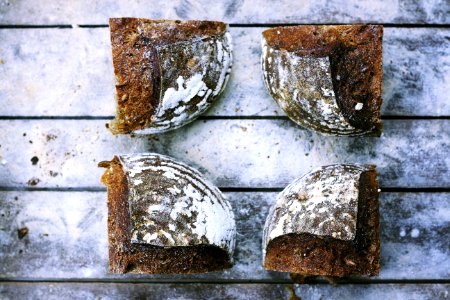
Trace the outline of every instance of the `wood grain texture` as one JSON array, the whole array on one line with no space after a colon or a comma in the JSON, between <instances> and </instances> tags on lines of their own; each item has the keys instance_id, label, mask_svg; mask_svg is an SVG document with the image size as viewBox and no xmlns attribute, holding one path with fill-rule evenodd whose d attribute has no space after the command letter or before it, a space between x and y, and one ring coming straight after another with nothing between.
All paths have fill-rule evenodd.
<instances>
[{"instance_id":1,"label":"wood grain texture","mask_svg":"<svg viewBox=\"0 0 450 300\"><path fill-rule=\"evenodd\" d=\"M107 17L115 17L130 16L157 19L199 19L222 20L226 22L239 23L356 23L364 22L389 23L446 23L450 21L448 13L448 3L444 0L434 0L418 1L398 0L394 1L384 0L375 2L351 0L314 1L312 0L297 2L282 0L270 5L261 0L230 0L213 2L205 0L198 1L178 0L163 2L155 0L149 1L144 4L138 0L126 1L98 0L94 1L80 0L68 3L62 0L53 1L49 0L41 1L37 5L29 6L27 1L0 0L0 23L5 24L107 24Z\"/></svg>"},{"instance_id":2,"label":"wood grain texture","mask_svg":"<svg viewBox=\"0 0 450 300\"><path fill-rule=\"evenodd\" d=\"M356 137L352 138L328 137L303 129L288 120L201 120L170 133L154 136L133 137L129 136L113 136L105 127L106 120L1 120L0 125L3 130L0 136L0 186L6 187L103 187L99 180L103 170L96 166L99 161L111 159L115 154L146 152L155 152L171 156L197 169L218 187L270 187L283 188L294 179L308 172L315 167L337 163L368 163L377 165L380 185L384 187L450 187L449 171L450 167L450 120L386 120L383 137Z\"/></svg>"},{"instance_id":3,"label":"wood grain texture","mask_svg":"<svg viewBox=\"0 0 450 300\"><path fill-rule=\"evenodd\" d=\"M131 16L148 18L209 19L250 26L231 27L235 62L228 88L206 115L228 117L285 116L263 86L260 61L260 39L264 24L352 23L425 24L438 24L437 28L387 27L383 41L383 116L450 116L450 60L450 6L447 0L388 0L374 1L342 0L298 1L282 0L271 3L260 0L193 1L189 0L158 1L62 0L43 0L38 3L22 0L0 0L0 25L5 25L0 32L0 117L112 117L115 109L114 84L108 28L79 28L79 24L107 24L109 17ZM380 138L329 138L301 129L288 120L218 120L200 121L169 134L134 138L127 136L113 137L104 126L107 120L0 120L0 186L8 188L103 188L99 180L102 170L96 167L99 160L111 159L113 154L154 150L171 155L197 168L218 186L281 188L313 167L330 163L367 162L378 164L381 186L450 188L450 120L385 120L385 134ZM226 193L237 216L238 238L234 268L228 271L201 275L179 276L107 275L106 192L50 192L0 191L0 299L133 299L286 299L290 297L292 285L287 274L264 271L261 266L261 234L268 208L275 201L276 193ZM450 232L450 193L386 193L381 194L382 252L381 280L421 280L434 279L450 283L450 254L448 240ZM373 280L363 284L334 286L321 284L295 286L296 293L303 299L449 299L450 284L378 284ZM20 25L46 25L73 24L73 29L40 28L16 29ZM37 279L43 282L12 282L21 279ZM46 278L61 282L45 282Z\"/></svg>"},{"instance_id":4,"label":"wood grain texture","mask_svg":"<svg viewBox=\"0 0 450 300\"><path fill-rule=\"evenodd\" d=\"M302 300L313 299L363 299L368 300L391 299L427 300L436 299L450 299L450 284L423 284L419 285L407 284L387 284L367 285L362 285L328 286L314 285L296 285L295 292Z\"/></svg>"},{"instance_id":5,"label":"wood grain texture","mask_svg":"<svg viewBox=\"0 0 450 300\"><path fill-rule=\"evenodd\" d=\"M58 299L136 299L217 299L292 299L292 286L280 284L151 284L139 283L135 284L113 283L24 283L20 282L12 283L0 283L0 295L4 300L23 299L39 299L43 298L51 300ZM374 285L361 284L357 285L343 285L339 286L321 285L295 285L295 294L303 300L332 299L357 299L368 300L391 299L426 300L437 299L449 299L450 284L423 284L419 285L409 284L394 284Z\"/></svg>"},{"instance_id":6,"label":"wood grain texture","mask_svg":"<svg viewBox=\"0 0 450 300\"><path fill-rule=\"evenodd\" d=\"M45 296L49 299L125 299L218 299L292 299L291 285L269 284L145 284L97 283L89 283L85 284L79 283L2 283L0 287L0 295L8 299L28 299ZM326 285L296 285L295 294L303 300L316 299L352 299L377 300L381 298L392 299L426 300L431 299L449 299L450 284L424 284L420 285L404 284L369 285L355 285L334 286Z\"/></svg>"},{"instance_id":7,"label":"wood grain texture","mask_svg":"<svg viewBox=\"0 0 450 300\"><path fill-rule=\"evenodd\" d=\"M262 268L261 245L262 231L269 207L275 202L277 193L271 192L230 192L226 194L236 216L237 233L237 243L234 255L236 265L230 270L207 274L178 276L142 275L131 274L123 275L108 275L106 214L106 192L0 192L0 278L67 279L94 279L107 278L112 280L159 281L242 281L247 280L289 282L289 277L284 273L266 271ZM450 253L448 242L444 237L450 233L450 193L382 193L380 200L381 226L381 271L379 279L450 279ZM17 229L28 227L29 233L20 240Z\"/></svg>"},{"instance_id":8,"label":"wood grain texture","mask_svg":"<svg viewBox=\"0 0 450 300\"><path fill-rule=\"evenodd\" d=\"M108 28L77 28L75 29L0 29L0 39L5 47L0 47L0 92L0 98L4 104L0 108L1 116L113 116L115 111L114 88L114 75L111 60L111 50ZM450 63L448 56L450 49L450 30L431 28L386 28L383 43L383 98L382 115L435 116L450 116L450 97L446 90L450 84ZM226 89L206 115L213 116L270 116L285 115L270 96L263 83L260 60L261 50L261 33L265 28L231 28L234 48L234 62L231 77Z\"/></svg>"},{"instance_id":9,"label":"wood grain texture","mask_svg":"<svg viewBox=\"0 0 450 300\"><path fill-rule=\"evenodd\" d=\"M82 300L89 299L146 299L150 300L171 299L261 299L288 299L290 292L287 286L280 284L273 285L269 284L147 284L101 283L0 283L0 297L5 300L22 299L78 299ZM433 289L439 290L437 287Z\"/></svg>"}]
</instances>

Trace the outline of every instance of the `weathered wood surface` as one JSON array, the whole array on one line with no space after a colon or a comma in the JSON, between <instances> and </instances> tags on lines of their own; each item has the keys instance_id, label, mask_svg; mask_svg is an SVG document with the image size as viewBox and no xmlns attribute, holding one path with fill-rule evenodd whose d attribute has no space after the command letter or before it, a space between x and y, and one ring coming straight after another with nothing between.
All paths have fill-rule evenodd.
<instances>
[{"instance_id":1,"label":"weathered wood surface","mask_svg":"<svg viewBox=\"0 0 450 300\"><path fill-rule=\"evenodd\" d=\"M171 156L199 170L219 187L270 187L283 188L294 179L319 166L336 163L372 163L378 165L379 179L382 187L450 187L449 171L450 167L450 120L385 120L383 137L364 137L348 138L323 136L299 127L289 120L200 120L173 132L156 136L131 137L127 136L113 136L105 127L106 120L1 120L2 131L0 139L0 187L103 187L99 178L104 170L97 167L98 161L109 160L116 154L151 151Z\"/></svg>"},{"instance_id":2,"label":"weathered wood surface","mask_svg":"<svg viewBox=\"0 0 450 300\"><path fill-rule=\"evenodd\" d=\"M115 299L216 299L292 299L293 291L292 285L273 284L152 284L138 283L134 284L114 283L27 283L20 282L13 283L0 283L0 297L5 300L30 299ZM341 285L337 286L323 285L295 285L295 293L298 299L307 300L330 299L355 299L368 300L391 299L401 300L405 299L412 300L450 299L450 284L379 284L373 285L359 284L357 285Z\"/></svg>"},{"instance_id":3,"label":"weathered wood surface","mask_svg":"<svg viewBox=\"0 0 450 300\"><path fill-rule=\"evenodd\" d=\"M63 0L54 1L50 0L41 1L33 6L27 1L0 0L0 24L107 24L107 17L114 17L131 16L158 19L201 19L222 20L226 22L241 23L356 23L364 22L389 23L428 23L435 24L450 23L450 18L448 13L449 5L446 0L432 0L418 1L398 0L394 1L384 0L374 2L353 0L349 1L342 0L320 1L294 1L284 0L268 3L262 0L191 1L187 0L161 1L154 0L143 3L137 0L129 1L98 0L94 1L81 0L68 2Z\"/></svg>"},{"instance_id":4,"label":"weathered wood surface","mask_svg":"<svg viewBox=\"0 0 450 300\"><path fill-rule=\"evenodd\" d=\"M165 1L50 1L0 0L0 25L65 25L73 24L73 28L0 29L0 117L112 117L115 109L114 86L108 28L79 28L78 25L106 24L109 17L133 16L151 18L194 19L216 19L231 23L235 58L231 79L224 94L205 115L228 117L259 117L284 116L263 85L260 68L260 36L265 24L338 23L438 24L442 27L386 27L383 45L383 116L450 116L450 28L450 5L447 0L315 1L297 1L283 0L272 3L254 0L198 1L183 0ZM333 163L358 162L377 163L382 187L450 187L450 119L436 120L385 120L385 134L380 138L342 138L324 137L300 128L287 120L201 120L172 133L146 137L112 136L105 127L106 120L0 120L0 186L9 190L19 188L103 188L99 181L102 170L95 167L99 160L109 159L116 153L155 151L170 155L199 169L215 184L224 187L282 188L292 180L316 166ZM261 266L261 234L268 208L276 198L275 192L226 192L237 216L238 240L235 256L237 264L231 270L209 274L181 276L111 275L107 273L106 192L0 191L0 299L121 299L125 298L172 299L288 299L292 285L287 274L264 271ZM449 299L450 284L376 284L388 280L435 280L450 283L450 193L383 193L381 197L382 263L380 276L364 284L335 286L320 284L295 286L296 294L304 299ZM30 231L20 240L17 230L26 227ZM42 282L7 282L20 279L41 280ZM258 284L231 284L253 281Z\"/></svg>"},{"instance_id":5,"label":"weathered wood surface","mask_svg":"<svg viewBox=\"0 0 450 300\"><path fill-rule=\"evenodd\" d=\"M288 299L292 293L292 285L273 284L178 284L174 283L170 284L146 284L142 283L136 284L112 283L0 283L0 298L5 300L26 299L46 299L50 300L63 299L78 299L82 300L89 299L146 299L150 300L173 299L193 299L197 300L204 299ZM444 291L444 286L430 286L425 289L440 292ZM407 289L402 293L407 296ZM400 288L397 292L402 292ZM397 289L393 288L396 293Z\"/></svg>"},{"instance_id":6,"label":"weathered wood surface","mask_svg":"<svg viewBox=\"0 0 450 300\"><path fill-rule=\"evenodd\" d=\"M4 105L0 106L0 116L113 116L115 108L114 89L114 77L112 68L109 35L109 28L93 28L51 29L0 29L0 78L0 99ZM450 84L450 29L438 28L385 28L383 61L383 115L434 116L450 116L450 95L447 91ZM260 43L261 33L265 28L231 28L234 47L234 63L231 78L224 93L206 114L212 116L264 116L285 115L268 93L263 83L260 61L261 48Z\"/></svg>"},{"instance_id":7,"label":"weathered wood surface","mask_svg":"<svg viewBox=\"0 0 450 300\"><path fill-rule=\"evenodd\" d=\"M233 281L291 282L287 274L265 271L261 265L261 246L262 230L269 208L275 201L277 193L271 192L232 192L226 193L236 215L237 227L237 242L235 254L236 265L232 269L222 272L198 275L169 276L147 275L108 275L106 221L107 217L106 192L0 192L0 277L6 278L57 279L96 279L148 281ZM381 229L381 273L377 279L397 280L402 279L450 279L450 250L448 238L450 231L450 193L382 193L380 201ZM28 227L28 234L20 240L17 229Z\"/></svg>"},{"instance_id":8,"label":"weathered wood surface","mask_svg":"<svg viewBox=\"0 0 450 300\"><path fill-rule=\"evenodd\" d=\"M442 299L440 300L450 299L450 284L421 284L417 285L409 284L387 284L367 285L362 285L329 286L315 285L296 285L295 292L302 300L313 299L354 299L377 300L383 299L396 300L402 300L406 299L411 300L429 300Z\"/></svg>"}]
</instances>

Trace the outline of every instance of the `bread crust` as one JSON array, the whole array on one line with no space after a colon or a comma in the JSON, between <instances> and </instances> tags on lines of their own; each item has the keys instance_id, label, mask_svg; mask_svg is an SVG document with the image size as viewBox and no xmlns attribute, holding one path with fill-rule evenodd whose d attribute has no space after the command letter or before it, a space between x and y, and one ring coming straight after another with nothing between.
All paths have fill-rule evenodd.
<instances>
[{"instance_id":1,"label":"bread crust","mask_svg":"<svg viewBox=\"0 0 450 300\"><path fill-rule=\"evenodd\" d=\"M115 134L134 133L148 134L162 132L178 128L192 121L207 109L225 86L230 73L232 56L231 37L227 30L227 25L221 22L207 21L189 21L151 20L135 18L111 18L110 25L113 64L116 78L116 91L117 103L116 118L109 125L110 130Z\"/></svg>"},{"instance_id":2,"label":"bread crust","mask_svg":"<svg viewBox=\"0 0 450 300\"><path fill-rule=\"evenodd\" d=\"M164 156L153 154L137 156L116 156L112 161L102 162L99 166L107 168L101 180L108 188L108 218L109 260L110 272L115 273L179 274L200 273L221 270L231 267L236 233L234 217L228 202L221 195L217 188L205 185L197 172Z\"/></svg>"},{"instance_id":3,"label":"bread crust","mask_svg":"<svg viewBox=\"0 0 450 300\"><path fill-rule=\"evenodd\" d=\"M303 25L297 26L272 28L263 32L263 47L262 64L266 85L271 95L293 121L303 126L325 134L336 135L380 135L382 127L380 118L382 74L382 43L383 27L379 25Z\"/></svg>"},{"instance_id":4,"label":"bread crust","mask_svg":"<svg viewBox=\"0 0 450 300\"><path fill-rule=\"evenodd\" d=\"M275 205L271 208L264 227L263 246L263 265L267 269L304 275L320 275L340 277L354 275L366 275L373 276L378 275L380 254L379 214L377 174L374 166L344 165L331 165L314 171L295 181L280 194ZM345 191L355 185L356 198L346 202L346 198L353 194ZM322 175L327 175L328 181ZM343 185L339 183L349 183Z\"/></svg>"}]
</instances>

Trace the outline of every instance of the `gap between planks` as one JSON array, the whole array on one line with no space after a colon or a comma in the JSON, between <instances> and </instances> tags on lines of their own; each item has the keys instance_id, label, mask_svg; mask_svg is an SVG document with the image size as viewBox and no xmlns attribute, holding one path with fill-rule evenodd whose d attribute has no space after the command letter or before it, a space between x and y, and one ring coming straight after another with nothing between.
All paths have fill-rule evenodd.
<instances>
[{"instance_id":1,"label":"gap between planks","mask_svg":"<svg viewBox=\"0 0 450 300\"><path fill-rule=\"evenodd\" d=\"M188 279L190 280L174 279L176 280L164 279L155 280L149 279L140 279L136 278L128 279L94 278L79 279L75 278L62 279L44 278L35 279L30 278L0 278L0 283L11 283L15 282L20 283L126 283L133 284L138 283L161 284L297 284L291 280L239 280L230 279L218 280L214 280L208 279L204 280L200 279L196 280ZM450 283L450 279L421 279L417 280L411 279L404 279L394 280L390 279L386 280L380 279L356 278L342 278L336 285L351 285L380 284L446 284ZM313 284L314 285L330 284L330 282L321 277L319 278L311 278L306 280L305 285Z\"/></svg>"},{"instance_id":2,"label":"gap between planks","mask_svg":"<svg viewBox=\"0 0 450 300\"><path fill-rule=\"evenodd\" d=\"M0 29L32 29L51 28L62 29L85 28L106 28L110 26L107 24L64 24L42 25L16 24L0 24ZM268 27L287 26L310 25L339 25L356 24L360 23L255 23L251 24L239 23L228 23L229 27L242 28L251 28ZM381 25L388 28L450 28L450 24L416 24L398 23L400 24L392 23L382 23L370 22L366 24Z\"/></svg>"},{"instance_id":3,"label":"gap between planks","mask_svg":"<svg viewBox=\"0 0 450 300\"><path fill-rule=\"evenodd\" d=\"M32 187L18 187L0 186L0 191L9 192L18 192L22 191L27 192L43 192L41 191L50 192L105 192L108 190L106 188L98 187L50 187L46 188ZM450 193L450 187L422 187L418 188L398 187L379 187L382 193ZM285 187L270 187L266 188L262 187L217 187L223 192L236 192L247 193L256 192L254 193L265 192L269 193L272 192L281 192Z\"/></svg>"},{"instance_id":4,"label":"gap between planks","mask_svg":"<svg viewBox=\"0 0 450 300\"><path fill-rule=\"evenodd\" d=\"M0 116L0 121L3 120L110 120L114 119L114 116ZM210 116L204 115L197 118L196 120L289 120L288 116L275 116L271 115L265 116L252 115L248 116L226 116L214 115ZM399 116L391 115L381 116L381 120L450 120L450 116L407 116L403 115Z\"/></svg>"}]
</instances>

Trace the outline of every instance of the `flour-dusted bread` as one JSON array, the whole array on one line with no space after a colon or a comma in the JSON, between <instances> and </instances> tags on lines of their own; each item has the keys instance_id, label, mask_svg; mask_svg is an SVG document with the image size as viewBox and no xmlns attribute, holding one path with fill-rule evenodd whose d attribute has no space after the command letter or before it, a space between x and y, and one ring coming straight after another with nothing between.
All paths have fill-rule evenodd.
<instances>
[{"instance_id":1,"label":"flour-dusted bread","mask_svg":"<svg viewBox=\"0 0 450 300\"><path fill-rule=\"evenodd\" d=\"M307 275L320 275L341 277L351 275L378 275L379 271L380 248L379 231L379 212L377 174L373 165L330 165L315 170L297 179L285 188L279 195L275 205L271 208L265 224L263 239L263 264L266 269Z\"/></svg>"},{"instance_id":2,"label":"flour-dusted bread","mask_svg":"<svg viewBox=\"0 0 450 300\"><path fill-rule=\"evenodd\" d=\"M199 172L167 156L151 153L116 156L111 161L101 162L99 166L107 168L101 180L108 188L108 215L109 261L110 271L114 273L141 273L164 274L200 273L225 269L232 267L232 257L234 249L236 232L234 216L230 204L216 187L204 180Z\"/></svg>"},{"instance_id":3,"label":"flour-dusted bread","mask_svg":"<svg viewBox=\"0 0 450 300\"><path fill-rule=\"evenodd\" d=\"M232 65L232 49L231 38L225 23L210 21L187 21L153 20L134 18L111 18L110 25L113 63L116 80L117 107L116 118L109 125L110 130L115 134L127 133L148 134L162 132L178 128L192 121L205 111L225 87Z\"/></svg>"},{"instance_id":4,"label":"flour-dusted bread","mask_svg":"<svg viewBox=\"0 0 450 300\"><path fill-rule=\"evenodd\" d=\"M263 32L262 45L262 64L265 83L271 95L291 119L298 124L325 134L334 135L380 135L382 127L380 118L382 75L382 41L383 27L379 25L337 25L329 26L301 25L303 26L279 27L269 29Z\"/></svg>"}]
</instances>

